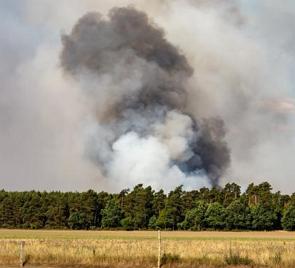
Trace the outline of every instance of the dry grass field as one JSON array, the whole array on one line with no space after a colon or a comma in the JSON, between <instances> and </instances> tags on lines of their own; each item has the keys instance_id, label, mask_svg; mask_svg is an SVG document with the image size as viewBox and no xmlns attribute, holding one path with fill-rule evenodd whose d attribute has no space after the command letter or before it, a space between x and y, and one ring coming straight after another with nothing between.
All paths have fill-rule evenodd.
<instances>
[{"instance_id":1,"label":"dry grass field","mask_svg":"<svg viewBox=\"0 0 295 268\"><path fill-rule=\"evenodd\" d=\"M25 247L26 265L40 265L62 267L156 267L158 250L157 232L149 231L74 231L28 230L0 230L0 265L19 265L19 240L25 240ZM282 267L295 267L295 233L287 232L162 232L162 267Z\"/></svg>"}]
</instances>

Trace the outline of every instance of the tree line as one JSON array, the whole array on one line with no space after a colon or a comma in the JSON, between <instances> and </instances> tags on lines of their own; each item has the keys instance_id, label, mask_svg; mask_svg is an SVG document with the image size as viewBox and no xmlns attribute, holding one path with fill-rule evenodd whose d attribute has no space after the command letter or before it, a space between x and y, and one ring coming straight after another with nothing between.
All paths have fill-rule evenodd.
<instances>
[{"instance_id":1,"label":"tree line","mask_svg":"<svg viewBox=\"0 0 295 268\"><path fill-rule=\"evenodd\" d=\"M118 193L96 192L92 190L85 192L40 192L36 191L16 192L0 191L0 228L63 229L124 229L129 230L152 229L183 230L295 230L295 194L287 195L277 192L273 193L271 186L267 181L257 185L250 183L245 192L241 193L241 187L235 183L228 183L222 188L216 187L208 188L204 187L198 190L186 191L180 186L166 194L163 190L155 191L149 186L145 187L141 184L136 185L132 190L125 189Z\"/></svg>"}]
</instances>

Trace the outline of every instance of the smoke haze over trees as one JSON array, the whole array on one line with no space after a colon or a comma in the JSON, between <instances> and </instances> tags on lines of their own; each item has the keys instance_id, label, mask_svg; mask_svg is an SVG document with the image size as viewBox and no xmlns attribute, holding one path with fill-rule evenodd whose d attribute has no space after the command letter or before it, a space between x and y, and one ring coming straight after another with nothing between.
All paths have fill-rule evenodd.
<instances>
[{"instance_id":1,"label":"smoke haze over trees","mask_svg":"<svg viewBox=\"0 0 295 268\"><path fill-rule=\"evenodd\" d=\"M237 182L244 188L254 179L257 184L267 179L274 187L288 193L293 192L295 140L295 95L294 90L295 40L292 34L295 23L295 1L260 0L231 0L227 1L207 0L174 0L170 1L150 0L70 1L60 0L58 6L52 1L12 0L0 2L0 14L3 22L0 26L0 82L0 188L15 190L85 190L89 188L116 191L141 183L152 186L156 190L163 188L168 191L183 183L185 190L217 184L225 185L229 178L240 178ZM213 215L220 207L215 205L210 210ZM110 203L110 210L116 211L117 207ZM80 215L74 215L72 223ZM201 204L197 209L204 210ZM255 224L260 225L258 218Z\"/></svg>"}]
</instances>

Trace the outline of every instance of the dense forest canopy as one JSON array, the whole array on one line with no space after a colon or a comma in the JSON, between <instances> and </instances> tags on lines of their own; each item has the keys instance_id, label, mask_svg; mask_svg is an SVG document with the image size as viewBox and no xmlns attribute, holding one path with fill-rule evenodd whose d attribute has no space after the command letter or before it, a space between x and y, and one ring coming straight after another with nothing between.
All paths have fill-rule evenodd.
<instances>
[{"instance_id":1,"label":"dense forest canopy","mask_svg":"<svg viewBox=\"0 0 295 268\"><path fill-rule=\"evenodd\" d=\"M124 189L119 193L113 194L105 192L96 192L92 190L85 192L40 192L36 191L20 192L8 192L4 190L0 191L0 228L26 228L37 229L41 228L56 229L118 229L137 230L141 229L196 230L295 230L295 194L285 195L278 192L272 192L272 187L267 181L257 185L251 183L245 192L241 193L241 187L235 183L228 183L222 188L214 187L210 189L205 187L198 190L186 191L180 186L166 194L163 190L155 191L149 186L145 187L141 184L136 185L132 190Z\"/></svg>"}]
</instances>

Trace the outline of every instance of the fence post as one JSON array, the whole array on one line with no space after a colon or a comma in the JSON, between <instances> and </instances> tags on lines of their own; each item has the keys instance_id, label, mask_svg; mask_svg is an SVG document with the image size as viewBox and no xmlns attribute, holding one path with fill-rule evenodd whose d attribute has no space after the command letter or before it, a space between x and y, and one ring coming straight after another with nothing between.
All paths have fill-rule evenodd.
<instances>
[{"instance_id":1,"label":"fence post","mask_svg":"<svg viewBox=\"0 0 295 268\"><path fill-rule=\"evenodd\" d=\"M161 232L162 231L158 230L158 266L156 267L160 268L161 266Z\"/></svg>"},{"instance_id":2,"label":"fence post","mask_svg":"<svg viewBox=\"0 0 295 268\"><path fill-rule=\"evenodd\" d=\"M25 241L20 241L20 267L23 267L24 265L24 261L25 263L24 258L24 249Z\"/></svg>"}]
</instances>

